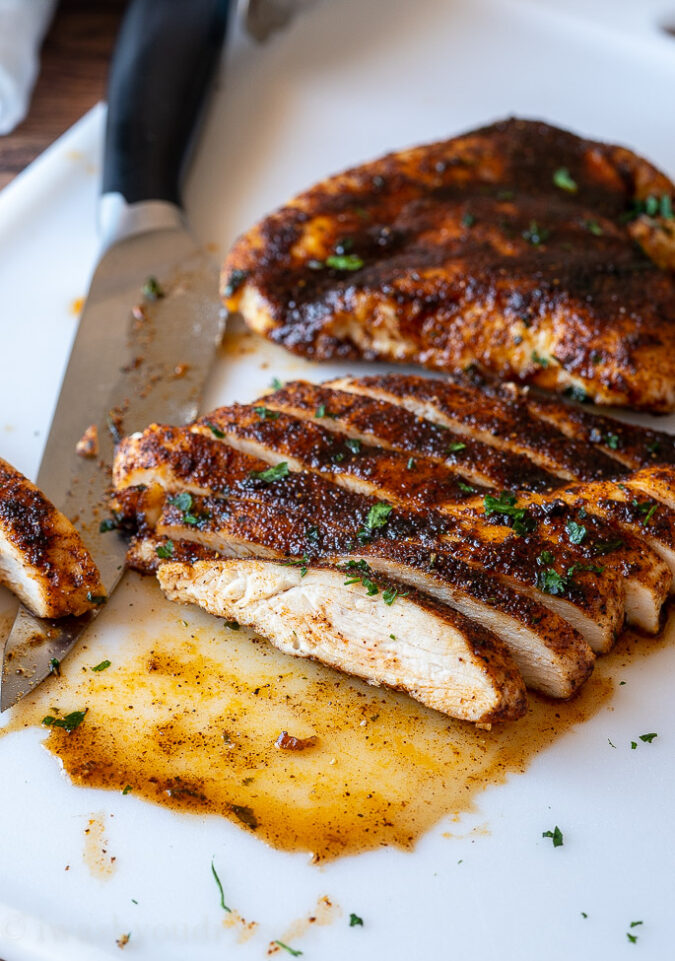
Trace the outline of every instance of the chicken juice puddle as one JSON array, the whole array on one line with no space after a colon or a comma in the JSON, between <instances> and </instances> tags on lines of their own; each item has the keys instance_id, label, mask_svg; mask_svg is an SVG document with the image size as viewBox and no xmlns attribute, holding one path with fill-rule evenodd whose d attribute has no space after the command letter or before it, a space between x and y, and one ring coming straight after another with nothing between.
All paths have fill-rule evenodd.
<instances>
[{"instance_id":1,"label":"chicken juice puddle","mask_svg":"<svg viewBox=\"0 0 675 961\"><path fill-rule=\"evenodd\" d=\"M625 635L611 655L600 659L578 698L564 704L530 694L529 712L522 720L484 730L444 717L401 694L368 685L308 661L284 656L263 640L194 609L168 604L154 587L133 576L108 604L119 635L97 624L61 667L61 676L49 679L15 708L3 733L41 724L45 715L62 718L75 711L87 711L74 731L51 725L45 743L75 784L126 792L178 810L222 815L278 849L310 852L315 862L389 845L407 849L442 817L472 810L478 792L526 769L530 760L573 726L593 716L612 697L612 676L636 654L664 646L673 627L656 640ZM303 750L284 750L274 745L282 731L311 743Z\"/></svg>"}]
</instances>

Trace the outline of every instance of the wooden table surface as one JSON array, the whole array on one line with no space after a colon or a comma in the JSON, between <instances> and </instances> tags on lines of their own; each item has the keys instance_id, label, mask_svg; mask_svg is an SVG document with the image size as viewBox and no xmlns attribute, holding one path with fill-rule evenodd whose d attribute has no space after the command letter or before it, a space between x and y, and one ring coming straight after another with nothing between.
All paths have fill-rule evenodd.
<instances>
[{"instance_id":1,"label":"wooden table surface","mask_svg":"<svg viewBox=\"0 0 675 961\"><path fill-rule=\"evenodd\" d=\"M99 100L104 99L109 61L126 0L60 0L55 16L42 49L40 74L34 93L29 115L18 128L0 139L0 189L4 186Z\"/></svg>"}]
</instances>

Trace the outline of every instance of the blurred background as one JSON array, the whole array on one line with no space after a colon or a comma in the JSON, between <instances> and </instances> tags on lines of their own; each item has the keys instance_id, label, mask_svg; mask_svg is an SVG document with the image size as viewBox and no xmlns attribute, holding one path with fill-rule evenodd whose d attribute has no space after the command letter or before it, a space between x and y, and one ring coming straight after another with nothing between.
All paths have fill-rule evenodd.
<instances>
[{"instance_id":1,"label":"blurred background","mask_svg":"<svg viewBox=\"0 0 675 961\"><path fill-rule=\"evenodd\" d=\"M105 95L108 66L115 37L128 0L0 0L0 190L40 153ZM556 9L571 17L586 21L591 31L599 26L627 37L658 35L671 38L675 58L675 0L520 0L521 4ZM308 0L262 0L261 7L270 4L304 6ZM2 72L13 74L11 81L20 89L10 90ZM447 0L457 6L471 7L471 0ZM383 16L391 7L390 0L380 0ZM313 0L334 5L342 0ZM239 8L246 7L245 0L240 0ZM503 0L506 6L515 0Z\"/></svg>"}]
</instances>

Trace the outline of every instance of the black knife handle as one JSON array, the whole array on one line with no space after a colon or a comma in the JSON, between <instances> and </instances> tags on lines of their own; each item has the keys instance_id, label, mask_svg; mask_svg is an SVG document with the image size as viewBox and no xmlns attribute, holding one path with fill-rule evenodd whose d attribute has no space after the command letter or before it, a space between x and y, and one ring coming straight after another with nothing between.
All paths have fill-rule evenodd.
<instances>
[{"instance_id":1,"label":"black knife handle","mask_svg":"<svg viewBox=\"0 0 675 961\"><path fill-rule=\"evenodd\" d=\"M103 171L102 193L119 192L130 203L159 199L180 205L180 181L196 122L221 52L227 21L229 0L132 0L124 17L115 48L108 85L108 109Z\"/></svg>"}]
</instances>

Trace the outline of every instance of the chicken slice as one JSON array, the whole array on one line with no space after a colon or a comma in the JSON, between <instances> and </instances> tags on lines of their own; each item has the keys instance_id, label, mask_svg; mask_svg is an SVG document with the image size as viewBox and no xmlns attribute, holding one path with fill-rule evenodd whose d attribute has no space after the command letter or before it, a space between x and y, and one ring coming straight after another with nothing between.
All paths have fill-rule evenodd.
<instances>
[{"instance_id":1,"label":"chicken slice","mask_svg":"<svg viewBox=\"0 0 675 961\"><path fill-rule=\"evenodd\" d=\"M359 378L343 378L330 382L330 386L346 391L381 399L401 406L420 417L497 448L513 452L525 457L541 468L568 480L593 480L619 477L626 473L623 467L600 451L566 436L555 427L528 413L524 406L488 394L473 385L411 375L375 375Z\"/></svg>"},{"instance_id":2,"label":"chicken slice","mask_svg":"<svg viewBox=\"0 0 675 961\"><path fill-rule=\"evenodd\" d=\"M0 581L16 594L25 606L38 617L57 618L69 615L79 615L101 603L107 596L98 571L74 526L27 478L5 461L0 459Z\"/></svg>"},{"instance_id":3,"label":"chicken slice","mask_svg":"<svg viewBox=\"0 0 675 961\"><path fill-rule=\"evenodd\" d=\"M212 614L233 620L262 634L284 653L313 659L373 683L402 690L429 707L461 720L485 723L517 719L525 713L526 699L523 682L505 647L489 631L437 601L412 591L401 591L391 582L364 582L326 565L302 572L299 568L265 560L198 560L194 565L170 561L159 566L158 579L164 593L172 601L196 604Z\"/></svg>"},{"instance_id":4,"label":"chicken slice","mask_svg":"<svg viewBox=\"0 0 675 961\"><path fill-rule=\"evenodd\" d=\"M310 474L289 472L288 463L278 458L277 468L239 452L241 476L248 462L248 474L242 483L235 484L226 498L210 498L198 503L192 516L203 518L191 534L206 546L220 551L219 539L224 535L275 547L277 534L283 532L288 541L281 549L296 555L316 555L317 548L297 533L314 527L325 552L348 552L362 541L371 509L378 503L375 498L366 498ZM625 591L623 581L613 570L588 571L578 567L574 578L559 578L551 591L541 591L538 586L541 582L537 559L547 545L533 537L519 538L503 527L471 521L471 537L468 529L448 530L448 519L438 512L412 512L397 508L377 534L388 539L413 540L454 554L474 568L490 570L495 578L536 598L566 619L582 634L594 651L606 651L612 646L624 619ZM172 448L166 443L157 444L152 434L165 428L152 428L144 433L149 434L147 448L142 437L132 442L140 448L138 456L127 448L121 450L116 470L118 487L125 483L160 484L170 490L195 490L193 484L201 478L202 445L227 448L224 438L200 436L190 454L193 434L188 428L178 434L178 447ZM181 511L166 504L157 530L169 537L180 536ZM226 469L215 468L211 453L209 462L216 486L227 485ZM568 568L581 558L560 548L560 561ZM134 470L135 459L143 464L155 458L162 467L154 474L152 467ZM259 478L278 470L286 473L270 483ZM215 411L211 425L221 434ZM232 454L226 454L226 464L233 465ZM242 510L243 501L256 508Z\"/></svg>"},{"instance_id":5,"label":"chicken slice","mask_svg":"<svg viewBox=\"0 0 675 961\"><path fill-rule=\"evenodd\" d=\"M578 442L593 446L604 454L631 469L636 469L662 463L675 464L675 435L641 426L626 423L541 394L518 388L511 383L500 388L500 394L506 397L518 397L525 405L529 413L552 425L564 434Z\"/></svg>"},{"instance_id":6,"label":"chicken slice","mask_svg":"<svg viewBox=\"0 0 675 961\"><path fill-rule=\"evenodd\" d=\"M367 396L297 380L262 398L260 403L275 411L282 411L296 418L320 424L324 429L337 432L364 443L403 453L409 458L423 457L445 465L470 484L499 487L503 489L544 490L561 485L561 479L537 466L525 457L487 444L420 417L399 405Z\"/></svg>"},{"instance_id":7,"label":"chicken slice","mask_svg":"<svg viewBox=\"0 0 675 961\"><path fill-rule=\"evenodd\" d=\"M584 528L585 545L570 538L567 529L572 513L562 501L546 503L544 494L531 494L531 501L541 502L541 509L528 515L532 524L526 540L504 543L511 531L496 531L493 524L509 519L497 513L486 518L483 503L470 517L461 504L476 490L468 486L457 489L455 475L444 465L420 456L412 463L400 452L373 447L324 429L319 423L299 421L285 413L265 407L236 405L219 409L208 415L211 431L215 426L225 443L272 464L286 462L293 471L310 470L351 491L386 500L404 510L433 511L454 519L443 539L449 549L469 564L478 564L510 578L512 583L531 591L533 580L553 583L538 576L542 556L555 550L558 572L566 574L571 569L593 575L595 591L623 596L614 576L611 586L602 575L618 574L625 586L626 615L628 622L652 634L659 630L661 609L670 589L671 579L667 567L645 542L633 536L621 537L617 527L592 516ZM607 650L616 634L616 623L609 620L593 642L595 650ZM601 565L591 544L616 545L604 551ZM556 590L562 594L561 583L556 580ZM621 612L616 605L616 617L621 621Z\"/></svg>"}]
</instances>

